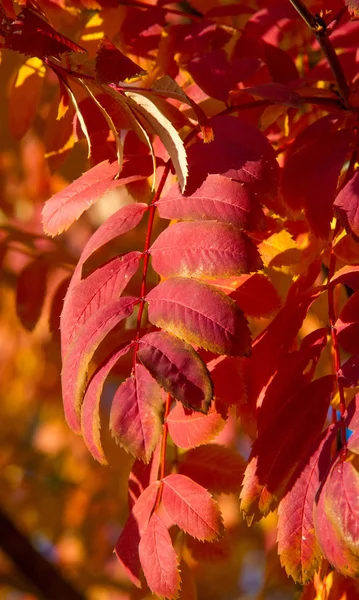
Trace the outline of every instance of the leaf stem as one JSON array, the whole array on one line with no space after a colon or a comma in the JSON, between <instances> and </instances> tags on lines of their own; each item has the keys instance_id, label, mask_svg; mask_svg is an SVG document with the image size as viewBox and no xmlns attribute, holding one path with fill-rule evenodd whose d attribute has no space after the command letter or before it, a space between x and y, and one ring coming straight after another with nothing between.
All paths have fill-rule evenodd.
<instances>
[{"instance_id":1,"label":"leaf stem","mask_svg":"<svg viewBox=\"0 0 359 600\"><path fill-rule=\"evenodd\" d=\"M314 16L305 5L302 0L289 0L293 6L314 34L327 60L335 79L338 91L345 106L348 107L349 87L341 64L338 56L329 38L330 31L328 31L325 21L320 16L316 15Z\"/></svg>"},{"instance_id":2,"label":"leaf stem","mask_svg":"<svg viewBox=\"0 0 359 600\"><path fill-rule=\"evenodd\" d=\"M146 284L149 261L149 251L156 208L156 204L162 192L170 170L171 161L169 160L166 164L160 181L156 192L151 203L149 213L149 218L143 254L144 258L140 296L140 304L137 319L135 342L135 346L133 358L133 370L135 368L137 353L141 332L141 324L143 312L145 304Z\"/></svg>"},{"instance_id":3,"label":"leaf stem","mask_svg":"<svg viewBox=\"0 0 359 600\"><path fill-rule=\"evenodd\" d=\"M170 409L172 398L170 394L167 394L164 415L163 430L160 453L160 461L158 477L161 483L158 490L154 510L154 512L157 511L161 501L162 495L163 485L162 481L165 476L166 452L167 447L168 431L167 419Z\"/></svg>"},{"instance_id":4,"label":"leaf stem","mask_svg":"<svg viewBox=\"0 0 359 600\"><path fill-rule=\"evenodd\" d=\"M332 278L334 276L336 264L336 257L331 247L328 277L328 313L330 326L332 345L334 357L334 367L336 380L336 384L339 396L341 419L341 435L343 451L345 453L347 444L346 433L346 429L344 420L344 416L346 408L345 401L344 389L339 379L338 374L341 366L340 352L337 335L337 330L335 325L336 319L334 301L334 296L335 286L329 285ZM336 228L333 235L333 240L338 232L341 224L337 224Z\"/></svg>"}]
</instances>

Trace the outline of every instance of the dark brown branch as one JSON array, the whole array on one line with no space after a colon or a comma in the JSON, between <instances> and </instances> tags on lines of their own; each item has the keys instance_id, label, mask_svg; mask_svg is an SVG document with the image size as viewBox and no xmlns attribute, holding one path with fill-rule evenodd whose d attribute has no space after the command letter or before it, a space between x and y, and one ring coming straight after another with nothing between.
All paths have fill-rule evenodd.
<instances>
[{"instance_id":1,"label":"dark brown branch","mask_svg":"<svg viewBox=\"0 0 359 600\"><path fill-rule=\"evenodd\" d=\"M26 536L20 531L6 514L0 509L0 547L3 551L12 561L18 570L32 585L38 592L41 598L48 600L85 600L85 597L75 589L72 586L53 565L34 548Z\"/></svg>"},{"instance_id":2,"label":"dark brown branch","mask_svg":"<svg viewBox=\"0 0 359 600\"><path fill-rule=\"evenodd\" d=\"M302 0L290 0L291 3L312 31L321 47L323 52L326 57L335 79L338 91L345 106L348 106L349 87L341 64L337 54L329 38L329 32L324 21L321 17L312 15Z\"/></svg>"}]
</instances>

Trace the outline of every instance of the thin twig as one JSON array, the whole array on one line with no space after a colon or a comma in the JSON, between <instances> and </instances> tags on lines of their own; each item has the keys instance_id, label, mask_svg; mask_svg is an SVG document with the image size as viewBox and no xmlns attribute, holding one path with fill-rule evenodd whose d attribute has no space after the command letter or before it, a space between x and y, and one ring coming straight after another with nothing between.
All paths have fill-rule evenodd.
<instances>
[{"instance_id":1,"label":"thin twig","mask_svg":"<svg viewBox=\"0 0 359 600\"><path fill-rule=\"evenodd\" d=\"M329 38L330 31L327 30L326 24L321 17L312 15L312 14L305 5L302 0L289 0L293 6L314 34L327 60L335 79L338 91L346 108L348 105L349 87L341 64L338 56Z\"/></svg>"}]
</instances>

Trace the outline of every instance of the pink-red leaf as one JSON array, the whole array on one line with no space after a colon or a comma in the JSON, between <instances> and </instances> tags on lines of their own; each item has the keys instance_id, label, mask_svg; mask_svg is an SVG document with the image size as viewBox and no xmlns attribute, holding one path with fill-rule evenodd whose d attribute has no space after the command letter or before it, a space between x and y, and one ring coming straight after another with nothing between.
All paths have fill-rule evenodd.
<instances>
[{"instance_id":1,"label":"pink-red leaf","mask_svg":"<svg viewBox=\"0 0 359 600\"><path fill-rule=\"evenodd\" d=\"M140 360L165 391L188 407L205 412L207 411L213 395L212 384L206 367L201 358L190 345L176 337L164 332L153 332L141 337L138 355Z\"/></svg>"},{"instance_id":2,"label":"pink-red leaf","mask_svg":"<svg viewBox=\"0 0 359 600\"><path fill-rule=\"evenodd\" d=\"M133 172L132 163L125 163L120 177L115 180L119 167L117 161L112 163L108 161L103 161L85 173L61 191L56 194L46 202L43 211L43 224L45 232L49 235L54 236L66 231L83 213L86 210L103 196L115 188L128 183L145 178L151 174L151 172L140 173Z\"/></svg>"},{"instance_id":3,"label":"pink-red leaf","mask_svg":"<svg viewBox=\"0 0 359 600\"><path fill-rule=\"evenodd\" d=\"M133 464L129 475L128 486L128 502L131 510L144 490L158 479L158 474L161 456L160 454L161 444L159 441L154 451L148 464L143 463L141 460L136 459Z\"/></svg>"},{"instance_id":4,"label":"pink-red leaf","mask_svg":"<svg viewBox=\"0 0 359 600\"><path fill-rule=\"evenodd\" d=\"M165 278L174 276L193 277L201 279L231 276L258 270L263 266L257 249L254 243L238 229L228 224L215 221L203 221L201 222L186 222L176 223L164 230L158 237L149 250L152 257L152 265L155 271Z\"/></svg>"},{"instance_id":5,"label":"pink-red leaf","mask_svg":"<svg viewBox=\"0 0 359 600\"><path fill-rule=\"evenodd\" d=\"M216 503L206 489L195 482L185 475L177 474L171 474L163 479L163 485L162 500L164 507L175 524L176 524L184 531L197 539L211 541L217 539L222 533L223 528L221 514Z\"/></svg>"},{"instance_id":6,"label":"pink-red leaf","mask_svg":"<svg viewBox=\"0 0 359 600\"><path fill-rule=\"evenodd\" d=\"M64 360L62 374L62 386L65 415L69 425L76 432L80 432L80 411L86 384L86 378L89 364L97 348L111 330L122 320L128 317L132 313L134 305L139 301L136 298L126 297L113 301L100 309L88 319L88 320L80 329L77 336L72 343Z\"/></svg>"},{"instance_id":7,"label":"pink-red leaf","mask_svg":"<svg viewBox=\"0 0 359 600\"><path fill-rule=\"evenodd\" d=\"M137 458L148 463L160 436L161 431L163 403L161 389L146 369L141 364L137 364L134 375L125 380L118 389L114 397L110 415L110 426L112 434L118 443Z\"/></svg>"},{"instance_id":8,"label":"pink-red leaf","mask_svg":"<svg viewBox=\"0 0 359 600\"><path fill-rule=\"evenodd\" d=\"M75 272L78 281L81 277L81 271L84 264L89 257L107 243L135 228L140 222L144 214L148 208L148 205L144 203L135 203L133 204L125 205L107 219L95 232L86 244L81 256Z\"/></svg>"},{"instance_id":9,"label":"pink-red leaf","mask_svg":"<svg viewBox=\"0 0 359 600\"><path fill-rule=\"evenodd\" d=\"M55 195L45 203L43 210L43 224L45 232L49 235L54 236L66 231L81 215L85 211L95 202L100 199L103 195L119 185L118 181L114 179L118 171L118 162L110 163L107 161L98 164Z\"/></svg>"},{"instance_id":10,"label":"pink-red leaf","mask_svg":"<svg viewBox=\"0 0 359 600\"><path fill-rule=\"evenodd\" d=\"M359 474L354 464L350 460L345 461L339 456L328 475L321 489L317 499L314 514L315 530L323 553L331 565L338 571L346 576L353 577L359 577L359 552L358 548L359 530L358 514L359 510Z\"/></svg>"},{"instance_id":11,"label":"pink-red leaf","mask_svg":"<svg viewBox=\"0 0 359 600\"><path fill-rule=\"evenodd\" d=\"M126 354L131 349L131 344L125 343L120 349L113 353L105 363L99 367L92 377L85 393L81 410L81 427L84 440L93 457L102 464L108 464L102 448L100 434L100 401L103 388L106 380L112 369L120 358Z\"/></svg>"},{"instance_id":12,"label":"pink-red leaf","mask_svg":"<svg viewBox=\"0 0 359 600\"><path fill-rule=\"evenodd\" d=\"M334 209L341 219L345 227L351 230L354 235L359 239L359 172L358 170L339 193L334 202Z\"/></svg>"},{"instance_id":13,"label":"pink-red leaf","mask_svg":"<svg viewBox=\"0 0 359 600\"><path fill-rule=\"evenodd\" d=\"M226 422L223 418L215 409L214 404L207 415L197 412L185 410L181 404L177 403L175 407L170 412L166 420L171 438L176 445L181 448L192 448L202 444L206 444L215 438L224 427Z\"/></svg>"},{"instance_id":14,"label":"pink-red leaf","mask_svg":"<svg viewBox=\"0 0 359 600\"><path fill-rule=\"evenodd\" d=\"M198 220L215 220L229 223L235 227L239 227L249 230L261 228L264 222L264 216L261 208L255 197L250 194L249 190L240 183L222 175L210 174L200 186L190 195L182 195L177 184L173 185L167 194L158 201L159 214L162 218L173 219Z\"/></svg>"},{"instance_id":15,"label":"pink-red leaf","mask_svg":"<svg viewBox=\"0 0 359 600\"><path fill-rule=\"evenodd\" d=\"M250 354L250 334L246 320L243 314L234 302L223 293L204 283L190 279L177 277L162 282L147 295L147 300L149 304L149 320L155 325L183 339L188 342L202 347L216 353L237 356Z\"/></svg>"},{"instance_id":16,"label":"pink-red leaf","mask_svg":"<svg viewBox=\"0 0 359 600\"><path fill-rule=\"evenodd\" d=\"M147 528L141 539L139 546L139 554L141 563L148 585L153 593L171 600L177 597L180 584L180 577L178 569L178 562L176 554L172 545L171 538L165 525L155 512L151 517Z\"/></svg>"},{"instance_id":17,"label":"pink-red leaf","mask_svg":"<svg viewBox=\"0 0 359 600\"><path fill-rule=\"evenodd\" d=\"M334 377L329 375L311 382L291 395L276 415L274 422L268 424L259 435L253 446L248 466L245 473L241 495L241 508L250 519L265 515L276 507L286 490L291 477L303 455L308 452L311 445L320 433L325 421L333 389Z\"/></svg>"},{"instance_id":18,"label":"pink-red leaf","mask_svg":"<svg viewBox=\"0 0 359 600\"><path fill-rule=\"evenodd\" d=\"M303 460L293 478L293 485L279 504L278 517L278 551L280 555L281 563L285 568L288 575L292 576L294 580L304 585L311 580L321 561L322 555L314 529L314 520L313 513L315 497L331 460L331 448L337 432L338 426L331 426L316 443L309 456Z\"/></svg>"},{"instance_id":19,"label":"pink-red leaf","mask_svg":"<svg viewBox=\"0 0 359 600\"><path fill-rule=\"evenodd\" d=\"M217 444L208 444L191 450L182 455L179 464L179 473L185 475L213 493L239 493L241 486L245 467L245 463L242 457L233 449Z\"/></svg>"},{"instance_id":20,"label":"pink-red leaf","mask_svg":"<svg viewBox=\"0 0 359 600\"><path fill-rule=\"evenodd\" d=\"M154 482L145 489L138 498L115 546L115 552L127 575L130 579L137 587L141 587L140 575L141 567L139 555L139 546L140 540L147 528L156 499L158 491L159 482Z\"/></svg>"},{"instance_id":21,"label":"pink-red leaf","mask_svg":"<svg viewBox=\"0 0 359 600\"><path fill-rule=\"evenodd\" d=\"M141 257L141 252L131 252L122 257L118 257L101 267L92 273L85 279L70 288L66 297L61 317L61 339L63 356L65 356L69 346L76 335L79 328L95 313L106 304L119 297L130 280L137 271Z\"/></svg>"}]
</instances>

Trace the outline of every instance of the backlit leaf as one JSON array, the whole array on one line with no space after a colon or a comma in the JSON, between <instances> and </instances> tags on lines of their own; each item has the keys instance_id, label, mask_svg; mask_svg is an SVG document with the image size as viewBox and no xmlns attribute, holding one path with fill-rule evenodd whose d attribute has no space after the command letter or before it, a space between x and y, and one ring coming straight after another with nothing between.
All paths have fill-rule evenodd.
<instances>
[{"instance_id":1,"label":"backlit leaf","mask_svg":"<svg viewBox=\"0 0 359 600\"><path fill-rule=\"evenodd\" d=\"M246 320L243 314L234 302L223 293L204 283L189 279L177 277L162 282L147 295L147 299L149 306L149 320L155 325L189 342L219 354L236 355L248 355L250 351L250 335Z\"/></svg>"},{"instance_id":2,"label":"backlit leaf","mask_svg":"<svg viewBox=\"0 0 359 600\"><path fill-rule=\"evenodd\" d=\"M240 284L237 288L231 295L245 314L252 317L258 317L269 316L279 309L281 305L281 300L275 287L268 277L260 273L256 273L247 277L244 276L240 278Z\"/></svg>"},{"instance_id":3,"label":"backlit leaf","mask_svg":"<svg viewBox=\"0 0 359 600\"><path fill-rule=\"evenodd\" d=\"M54 236L66 231L89 207L111 190L125 183L124 179L125 173L123 172L121 178L114 179L118 172L118 162L111 163L104 161L86 172L62 191L56 194L46 202L43 211L43 224L45 232L49 235ZM141 175L134 178L141 179Z\"/></svg>"},{"instance_id":4,"label":"backlit leaf","mask_svg":"<svg viewBox=\"0 0 359 600\"><path fill-rule=\"evenodd\" d=\"M92 273L86 278L70 288L66 297L61 317L61 338L63 355L66 355L67 350L78 330L90 317L108 303L113 300L119 297L131 278L137 271L141 257L141 252L130 252L124 256L116 258L99 268Z\"/></svg>"},{"instance_id":5,"label":"backlit leaf","mask_svg":"<svg viewBox=\"0 0 359 600\"><path fill-rule=\"evenodd\" d=\"M262 194L260 199L270 197L277 191L278 167L273 149L263 134L250 124L230 116L219 116L212 119L212 123L215 135L214 141L206 146L201 142L194 143L188 150L188 162L190 167L188 193L192 194L203 182L209 174L219 174L240 182L250 184L253 190Z\"/></svg>"},{"instance_id":6,"label":"backlit leaf","mask_svg":"<svg viewBox=\"0 0 359 600\"><path fill-rule=\"evenodd\" d=\"M118 389L113 399L110 417L110 427L115 440L127 451L148 464L161 432L163 403L161 389L143 365L137 364L134 375L125 380Z\"/></svg>"},{"instance_id":7,"label":"backlit leaf","mask_svg":"<svg viewBox=\"0 0 359 600\"><path fill-rule=\"evenodd\" d=\"M331 460L331 448L337 432L338 426L331 426L315 444L315 448L311 450L309 457L305 458L293 476L293 485L279 504L278 515L278 551L280 555L281 563L285 568L288 575L292 576L294 580L304 585L310 581L321 562L322 554L314 529L314 518L313 513L315 497Z\"/></svg>"},{"instance_id":8,"label":"backlit leaf","mask_svg":"<svg viewBox=\"0 0 359 600\"><path fill-rule=\"evenodd\" d=\"M325 238L329 235L330 223L333 216L333 205L340 172L346 157L351 139L351 132L347 130L338 130L338 126L326 117L311 125L296 139L288 154L282 177L282 193L287 204L291 209L296 210L304 209L307 218L311 228L317 236ZM319 196L317 189L322 190Z\"/></svg>"},{"instance_id":9,"label":"backlit leaf","mask_svg":"<svg viewBox=\"0 0 359 600\"><path fill-rule=\"evenodd\" d=\"M171 538L165 525L155 512L151 517L148 526L141 539L139 546L139 554L142 567L148 584L152 592L170 600L176 598L179 590L180 580L177 557L172 545Z\"/></svg>"},{"instance_id":10,"label":"backlit leaf","mask_svg":"<svg viewBox=\"0 0 359 600\"><path fill-rule=\"evenodd\" d=\"M161 140L172 161L179 183L182 193L186 187L188 171L186 151L182 141L178 133L169 120L161 113L157 107L149 98L137 93L131 92L126 92L126 96L134 102L136 109L153 128Z\"/></svg>"},{"instance_id":11,"label":"backlit leaf","mask_svg":"<svg viewBox=\"0 0 359 600\"><path fill-rule=\"evenodd\" d=\"M144 70L121 52L110 40L103 38L100 42L96 57L96 79L101 83L116 83L142 75L147 74Z\"/></svg>"},{"instance_id":12,"label":"backlit leaf","mask_svg":"<svg viewBox=\"0 0 359 600\"><path fill-rule=\"evenodd\" d=\"M164 332L153 332L141 337L138 353L138 357L146 368L162 387L175 398L187 406L196 410L207 412L213 394L211 381L205 365L199 356L190 345L175 337Z\"/></svg>"},{"instance_id":13,"label":"backlit leaf","mask_svg":"<svg viewBox=\"0 0 359 600\"><path fill-rule=\"evenodd\" d=\"M64 360L62 374L62 386L65 415L69 425L76 432L80 432L80 411L86 384L86 378L89 364L95 352L99 345L110 331L122 320L130 316L133 310L134 306L138 301L136 298L126 297L113 301L104 306L91 316L79 330L78 334L72 343Z\"/></svg>"},{"instance_id":14,"label":"backlit leaf","mask_svg":"<svg viewBox=\"0 0 359 600\"><path fill-rule=\"evenodd\" d=\"M331 565L338 571L346 576L357 577L359 573L358 527L359 495L359 473L351 460L344 460L339 456L330 471L324 483L316 500L314 515L315 530L323 553Z\"/></svg>"},{"instance_id":15,"label":"backlit leaf","mask_svg":"<svg viewBox=\"0 0 359 600\"><path fill-rule=\"evenodd\" d=\"M186 449L208 443L213 440L224 427L226 422L223 418L215 409L214 405L207 415L193 411L186 411L180 403L178 403L170 412L166 420L168 426L168 430L173 441L178 447Z\"/></svg>"},{"instance_id":16,"label":"backlit leaf","mask_svg":"<svg viewBox=\"0 0 359 600\"><path fill-rule=\"evenodd\" d=\"M330 286L336 285L340 283L349 287L356 291L359 290L359 266L351 265L346 265L338 270L330 280L328 284Z\"/></svg>"},{"instance_id":17,"label":"backlit leaf","mask_svg":"<svg viewBox=\"0 0 359 600\"><path fill-rule=\"evenodd\" d=\"M175 523L184 531L197 539L211 541L217 539L222 533L223 528L221 515L217 505L207 490L186 476L179 474L172 474L162 479L163 483L162 502L167 512Z\"/></svg>"},{"instance_id":18,"label":"backlit leaf","mask_svg":"<svg viewBox=\"0 0 359 600\"><path fill-rule=\"evenodd\" d=\"M179 464L179 473L185 475L213 493L239 493L242 483L243 476L245 468L245 463L242 457L234 450L218 444L209 444L190 450L182 455Z\"/></svg>"},{"instance_id":19,"label":"backlit leaf","mask_svg":"<svg viewBox=\"0 0 359 600\"><path fill-rule=\"evenodd\" d=\"M162 218L173 219L198 220L214 220L226 222L236 227L241 227L248 230L260 228L263 222L263 213L256 199L250 194L249 190L240 183L222 175L210 174L198 188L189 195L182 195L177 184L173 185L167 194L160 198L158 205L159 214Z\"/></svg>"},{"instance_id":20,"label":"backlit leaf","mask_svg":"<svg viewBox=\"0 0 359 600\"><path fill-rule=\"evenodd\" d=\"M276 415L275 420L275 425L265 427L253 445L248 466L245 473L241 495L241 508L247 517L258 519L261 515L265 515L275 508L285 492L289 481L302 456L306 453L316 438L320 433L325 421L333 388L333 376L329 375L320 378L293 392Z\"/></svg>"},{"instance_id":21,"label":"backlit leaf","mask_svg":"<svg viewBox=\"0 0 359 600\"><path fill-rule=\"evenodd\" d=\"M164 230L158 237L150 249L153 268L164 277L182 276L187 277L205 278L226 277L259 270L262 265L257 249L253 242L238 229L228 224L215 221L203 221L201 222L190 222L176 223Z\"/></svg>"},{"instance_id":22,"label":"backlit leaf","mask_svg":"<svg viewBox=\"0 0 359 600\"><path fill-rule=\"evenodd\" d=\"M125 205L107 219L94 233L87 243L83 251L76 269L79 278L81 278L81 270L83 265L90 256L100 248L114 239L130 231L138 225L149 206L144 203L135 203L133 204Z\"/></svg>"},{"instance_id":23,"label":"backlit leaf","mask_svg":"<svg viewBox=\"0 0 359 600\"><path fill-rule=\"evenodd\" d=\"M359 354L359 342L358 338L359 330L359 292L355 292L348 300L344 306L336 322L338 341L342 348L346 351L352 354Z\"/></svg>"},{"instance_id":24,"label":"backlit leaf","mask_svg":"<svg viewBox=\"0 0 359 600\"><path fill-rule=\"evenodd\" d=\"M12 134L16 139L21 139L29 129L36 114L39 102L46 69L42 61L35 57L31 57L20 67L10 93L9 102L9 126ZM26 102L23 101L26 97Z\"/></svg>"},{"instance_id":25,"label":"backlit leaf","mask_svg":"<svg viewBox=\"0 0 359 600\"><path fill-rule=\"evenodd\" d=\"M130 350L131 344L126 343L118 350L116 350L104 364L99 367L92 377L87 387L84 397L81 409L81 428L84 440L93 457L102 464L108 464L102 448L100 433L100 402L101 396L105 382L110 372L120 358Z\"/></svg>"},{"instance_id":26,"label":"backlit leaf","mask_svg":"<svg viewBox=\"0 0 359 600\"><path fill-rule=\"evenodd\" d=\"M156 499L158 491L159 482L154 482L145 489L137 500L116 544L115 551L117 557L131 581L138 587L141 587L140 574L141 570L141 566L139 554L139 546L140 540L147 528Z\"/></svg>"}]
</instances>

